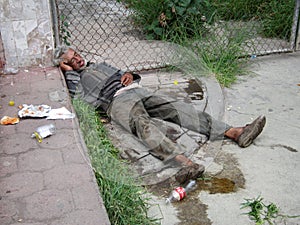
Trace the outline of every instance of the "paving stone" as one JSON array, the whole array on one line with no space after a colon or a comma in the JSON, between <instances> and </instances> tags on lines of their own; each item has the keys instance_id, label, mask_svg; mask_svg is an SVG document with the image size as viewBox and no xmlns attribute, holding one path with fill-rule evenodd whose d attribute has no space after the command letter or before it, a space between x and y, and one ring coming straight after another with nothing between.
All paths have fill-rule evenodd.
<instances>
[{"instance_id":1,"label":"paving stone","mask_svg":"<svg viewBox=\"0 0 300 225\"><path fill-rule=\"evenodd\" d=\"M153 86L157 86L158 80L158 78L155 74L151 73L143 73L142 78L140 84L144 87Z\"/></svg>"},{"instance_id":2,"label":"paving stone","mask_svg":"<svg viewBox=\"0 0 300 225\"><path fill-rule=\"evenodd\" d=\"M80 144L79 143L77 144L72 144L67 148L65 148L61 150L63 157L64 163L67 164L79 163L80 164L90 164L90 162L88 156L86 156L86 153L82 150L84 149L80 148Z\"/></svg>"},{"instance_id":3,"label":"paving stone","mask_svg":"<svg viewBox=\"0 0 300 225\"><path fill-rule=\"evenodd\" d=\"M29 149L36 148L37 146L37 144L34 139L32 139L28 133L16 133L18 134L13 134L9 135L9 138L0 138L0 145L4 147L2 148L5 154L11 155L12 154L22 153L28 151Z\"/></svg>"},{"instance_id":4,"label":"paving stone","mask_svg":"<svg viewBox=\"0 0 300 225\"><path fill-rule=\"evenodd\" d=\"M104 218L107 216L98 211L82 210L77 210L74 212L72 212L68 214L65 214L63 218L56 220L49 225L53 225L98 225L96 224L103 225L107 225L111 224L103 219Z\"/></svg>"},{"instance_id":5,"label":"paving stone","mask_svg":"<svg viewBox=\"0 0 300 225\"><path fill-rule=\"evenodd\" d=\"M103 204L102 200L99 198L95 198L95 193L96 195L98 191L97 188L99 187L92 183L85 183L72 189L71 192L72 192L75 206L76 209L94 210L99 204L99 202L100 200L102 205ZM86 194L86 193L90 193L91 194Z\"/></svg>"},{"instance_id":6,"label":"paving stone","mask_svg":"<svg viewBox=\"0 0 300 225\"><path fill-rule=\"evenodd\" d=\"M50 189L52 190L46 190L34 193L34 194L24 199L26 205L26 209L24 211L24 219L33 219L44 220L53 219L64 216L67 213L71 212L74 209L72 195L70 191L66 189L64 190ZM43 205L43 207L40 206Z\"/></svg>"},{"instance_id":7,"label":"paving stone","mask_svg":"<svg viewBox=\"0 0 300 225\"><path fill-rule=\"evenodd\" d=\"M26 138L30 139L32 134L38 127L48 124L48 122L43 118L38 119L34 118L21 118L20 123L15 126L16 128L16 132L21 133L27 133Z\"/></svg>"},{"instance_id":8,"label":"paving stone","mask_svg":"<svg viewBox=\"0 0 300 225\"><path fill-rule=\"evenodd\" d=\"M34 223L28 223L26 222L24 223L21 218L21 221L20 221L16 223L10 224L11 225L46 225L43 223L38 223L32 222Z\"/></svg>"},{"instance_id":9,"label":"paving stone","mask_svg":"<svg viewBox=\"0 0 300 225\"><path fill-rule=\"evenodd\" d=\"M17 163L16 157L12 156L7 156L9 157L1 157L0 160L0 177L2 177L15 172L16 170L17 172Z\"/></svg>"},{"instance_id":10,"label":"paving stone","mask_svg":"<svg viewBox=\"0 0 300 225\"><path fill-rule=\"evenodd\" d=\"M1 199L0 202L0 223L1 225L12 224L13 222L13 216L17 214L18 210L14 202L10 200Z\"/></svg>"},{"instance_id":11,"label":"paving stone","mask_svg":"<svg viewBox=\"0 0 300 225\"><path fill-rule=\"evenodd\" d=\"M43 139L41 143L37 143L40 148L53 149L59 149L64 150L62 149L66 148L71 145L75 142L74 137L74 132L73 130L65 129L58 129L60 130L56 130L55 134L52 135ZM47 124L51 123L50 120Z\"/></svg>"},{"instance_id":12,"label":"paving stone","mask_svg":"<svg viewBox=\"0 0 300 225\"><path fill-rule=\"evenodd\" d=\"M110 224L109 220L98 189L94 174L91 169L86 147L80 133L77 119L63 120L47 120L43 118L22 118L17 125L0 126L0 220L0 225L35 225L66 224L70 225L79 224ZM43 68L21 70L16 76L0 76L1 93L0 100L0 118L5 115L16 116L19 110L18 105L25 104L39 105L43 103L55 108L65 107L70 111L74 112L69 98L64 101L57 101L50 93L62 93L59 97L68 97L66 87L57 68ZM56 133L44 139L39 143L35 138L31 138L31 134L40 126L52 123L56 126ZM15 101L15 106L7 106L12 96ZM75 202L77 208L82 210L76 211ZM87 208L89 211L81 211Z\"/></svg>"},{"instance_id":13,"label":"paving stone","mask_svg":"<svg viewBox=\"0 0 300 225\"><path fill-rule=\"evenodd\" d=\"M59 166L52 169L44 172L44 174L45 186L49 189L55 188L60 189L69 188L73 188L86 182L91 182L91 175L90 173L87 165L79 164L68 164L70 165Z\"/></svg>"},{"instance_id":14,"label":"paving stone","mask_svg":"<svg viewBox=\"0 0 300 225\"><path fill-rule=\"evenodd\" d=\"M42 174L38 173L33 173L27 172L25 173L20 173L14 174L8 177L2 178L0 182L0 196L8 197L13 198L27 196L43 189L43 178Z\"/></svg>"},{"instance_id":15,"label":"paving stone","mask_svg":"<svg viewBox=\"0 0 300 225\"><path fill-rule=\"evenodd\" d=\"M0 139L2 136L2 138L6 136L8 136L14 134L15 134L16 130L16 127L18 127L14 125L10 125L8 126L0 126ZM4 111L2 115L5 116L5 115L9 116L9 114L6 114ZM0 151L3 150L1 147ZM2 117L1 115L1 117L0 120Z\"/></svg>"},{"instance_id":16,"label":"paving stone","mask_svg":"<svg viewBox=\"0 0 300 225\"><path fill-rule=\"evenodd\" d=\"M18 162L19 170L24 171L42 171L53 168L55 167L63 164L63 161L61 152L57 150L41 149L37 149L25 153L20 155L18 158Z\"/></svg>"}]
</instances>

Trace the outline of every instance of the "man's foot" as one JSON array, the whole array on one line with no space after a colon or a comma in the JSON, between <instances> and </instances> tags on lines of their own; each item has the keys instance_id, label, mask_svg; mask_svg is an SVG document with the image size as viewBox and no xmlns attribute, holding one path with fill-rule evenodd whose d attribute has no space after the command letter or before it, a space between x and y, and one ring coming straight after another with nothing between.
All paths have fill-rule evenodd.
<instances>
[{"instance_id":1,"label":"man's foot","mask_svg":"<svg viewBox=\"0 0 300 225\"><path fill-rule=\"evenodd\" d=\"M175 176L176 181L180 183L180 184L184 184L186 182L190 180L199 178L204 172L205 171L205 167L202 165L198 165L200 164L193 163L193 165L187 166L185 166L178 171Z\"/></svg>"},{"instance_id":2,"label":"man's foot","mask_svg":"<svg viewBox=\"0 0 300 225\"><path fill-rule=\"evenodd\" d=\"M235 140L239 146L243 148L247 147L252 144L253 140L261 133L265 125L266 121L266 120L265 116L260 116L251 123L246 125L241 133Z\"/></svg>"}]
</instances>

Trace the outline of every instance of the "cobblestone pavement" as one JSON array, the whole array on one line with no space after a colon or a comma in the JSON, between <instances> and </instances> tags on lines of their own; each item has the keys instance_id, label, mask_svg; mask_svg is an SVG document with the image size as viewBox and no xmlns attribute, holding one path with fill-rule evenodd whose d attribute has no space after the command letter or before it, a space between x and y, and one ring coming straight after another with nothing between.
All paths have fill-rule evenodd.
<instances>
[{"instance_id":1,"label":"cobblestone pavement","mask_svg":"<svg viewBox=\"0 0 300 225\"><path fill-rule=\"evenodd\" d=\"M107 214L100 196L84 143L79 130L77 119L55 120L47 120L43 118L27 118L14 125L0 125L0 225L17 224L54 225L81 225L110 224ZM1 93L0 100L0 117L6 116L15 117L19 110L18 106L23 104L36 105L44 104L49 105L52 109L64 107L73 112L63 79L57 68L32 68L28 69L21 69L17 75L0 75L0 82ZM43 139L41 143L31 136L37 127L52 123L56 126L56 134ZM16 103L13 107L7 104L12 100Z\"/></svg>"}]
</instances>

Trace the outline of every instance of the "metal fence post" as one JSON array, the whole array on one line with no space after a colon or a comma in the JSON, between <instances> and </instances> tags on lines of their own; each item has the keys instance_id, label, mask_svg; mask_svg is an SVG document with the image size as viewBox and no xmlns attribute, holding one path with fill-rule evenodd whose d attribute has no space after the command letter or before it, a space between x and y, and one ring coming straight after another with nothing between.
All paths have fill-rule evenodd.
<instances>
[{"instance_id":1,"label":"metal fence post","mask_svg":"<svg viewBox=\"0 0 300 225\"><path fill-rule=\"evenodd\" d=\"M50 2L51 13L52 23L52 27L54 35L55 45L56 46L58 46L60 44L59 35L59 23L58 18L57 5L56 0L49 0Z\"/></svg>"},{"instance_id":2,"label":"metal fence post","mask_svg":"<svg viewBox=\"0 0 300 225\"><path fill-rule=\"evenodd\" d=\"M297 26L297 34L295 42L296 44L296 50L295 48L296 52L298 50L300 50L300 20L299 16L300 14L299 10L300 6L300 0L297 0L296 8L295 11L297 10L298 15Z\"/></svg>"}]
</instances>

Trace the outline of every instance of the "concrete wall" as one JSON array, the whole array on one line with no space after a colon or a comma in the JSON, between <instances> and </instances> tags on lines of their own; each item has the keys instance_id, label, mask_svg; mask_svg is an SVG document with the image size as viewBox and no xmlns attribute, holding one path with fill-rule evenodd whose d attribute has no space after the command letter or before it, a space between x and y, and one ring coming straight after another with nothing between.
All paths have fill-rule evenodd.
<instances>
[{"instance_id":1,"label":"concrete wall","mask_svg":"<svg viewBox=\"0 0 300 225\"><path fill-rule=\"evenodd\" d=\"M4 51L2 39L1 35L1 31L0 34L0 74L3 73L4 66L5 62Z\"/></svg>"},{"instance_id":2,"label":"concrete wall","mask_svg":"<svg viewBox=\"0 0 300 225\"><path fill-rule=\"evenodd\" d=\"M5 68L15 68L38 65L48 66L52 65L51 61L53 45L53 35L51 22L50 5L49 0L0 0L0 31L2 38L5 60Z\"/></svg>"}]
</instances>

